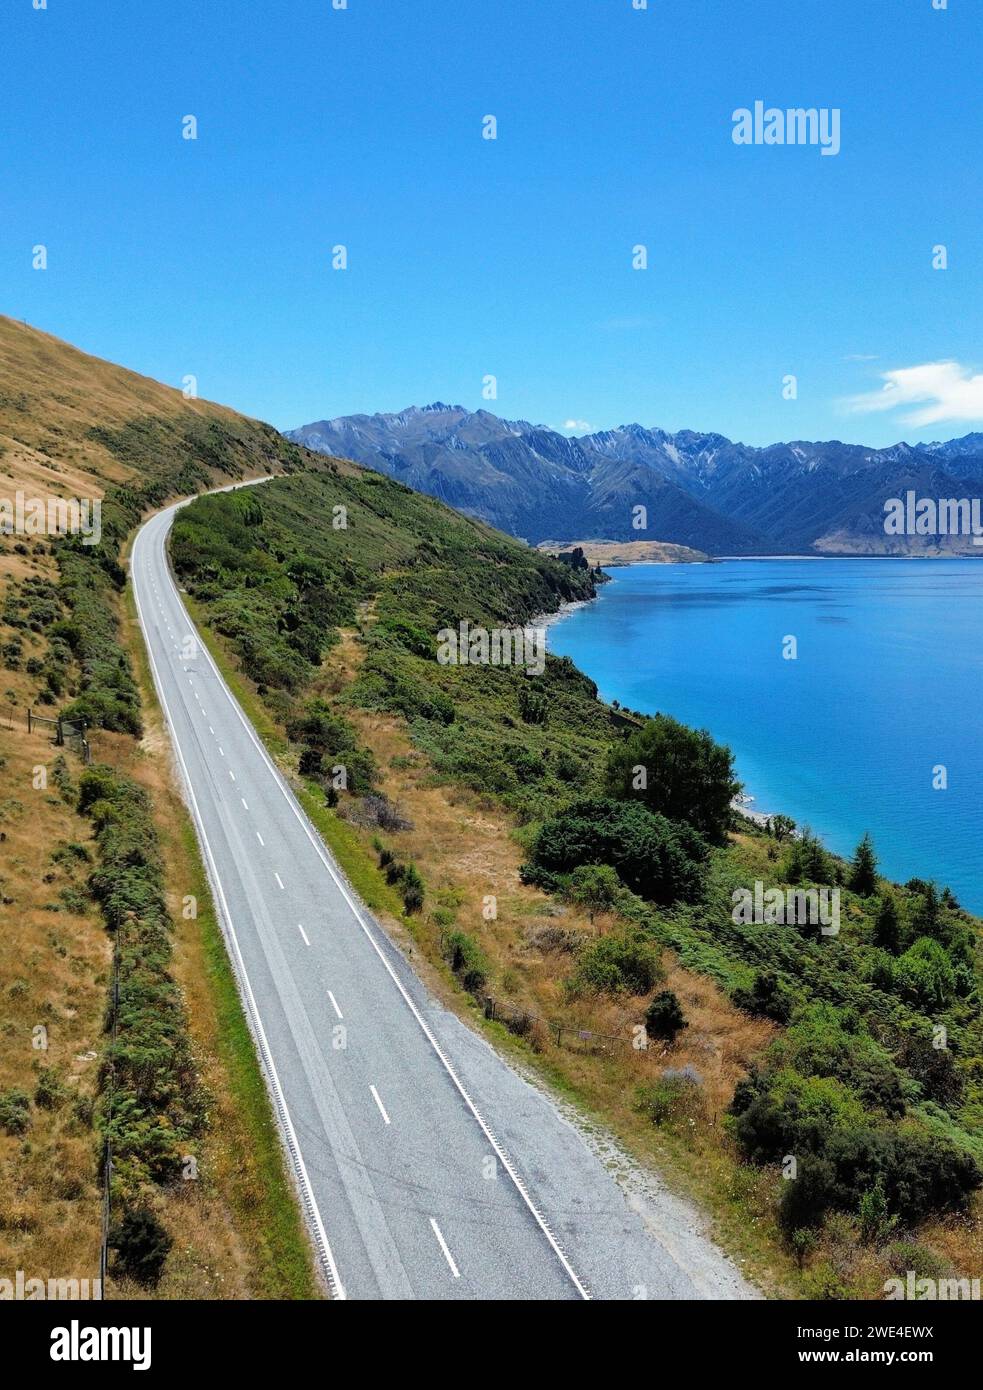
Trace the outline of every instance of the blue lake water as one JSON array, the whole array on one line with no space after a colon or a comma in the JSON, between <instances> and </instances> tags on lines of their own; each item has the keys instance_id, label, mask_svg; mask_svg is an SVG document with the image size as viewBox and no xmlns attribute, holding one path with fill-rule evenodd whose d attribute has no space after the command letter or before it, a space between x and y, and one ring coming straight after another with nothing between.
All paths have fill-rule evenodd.
<instances>
[{"instance_id":1,"label":"blue lake water","mask_svg":"<svg viewBox=\"0 0 983 1390\"><path fill-rule=\"evenodd\" d=\"M980 732L983 697L983 561L764 559L697 565L644 565L614 570L595 601L563 616L549 630L549 650L569 657L597 682L601 696L647 713L666 712L730 745L754 810L787 813L817 833L835 851L849 855L865 829L873 835L883 873L902 882L915 875L949 885L965 907L983 913L983 743ZM946 767L948 789L933 790L933 768ZM798 658L783 660L783 640L795 636Z\"/></svg>"}]
</instances>

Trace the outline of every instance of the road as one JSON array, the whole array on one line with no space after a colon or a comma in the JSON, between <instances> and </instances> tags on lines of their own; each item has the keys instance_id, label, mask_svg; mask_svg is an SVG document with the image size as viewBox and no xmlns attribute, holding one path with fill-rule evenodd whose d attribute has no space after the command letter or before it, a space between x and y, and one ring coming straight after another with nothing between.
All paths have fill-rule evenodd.
<instances>
[{"instance_id":1,"label":"road","mask_svg":"<svg viewBox=\"0 0 983 1390\"><path fill-rule=\"evenodd\" d=\"M176 506L148 519L135 538L130 562L134 594L155 680L236 974L323 1275L333 1297L362 1299L577 1300L597 1298L755 1297L754 1292L696 1226L694 1213L663 1191L653 1205L627 1195L575 1125L434 999L347 883L238 705L192 625L168 566L165 543Z\"/></svg>"}]
</instances>

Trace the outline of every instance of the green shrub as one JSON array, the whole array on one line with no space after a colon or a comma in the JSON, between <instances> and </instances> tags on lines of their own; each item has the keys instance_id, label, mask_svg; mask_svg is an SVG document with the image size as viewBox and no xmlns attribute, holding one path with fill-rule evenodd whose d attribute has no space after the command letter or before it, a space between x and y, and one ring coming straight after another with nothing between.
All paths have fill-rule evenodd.
<instances>
[{"instance_id":1,"label":"green shrub","mask_svg":"<svg viewBox=\"0 0 983 1390\"><path fill-rule=\"evenodd\" d=\"M483 988L487 980L487 964L484 954L476 941L463 931L455 931L447 934L443 944L443 953L452 970L467 991L475 995Z\"/></svg>"},{"instance_id":2,"label":"green shrub","mask_svg":"<svg viewBox=\"0 0 983 1390\"><path fill-rule=\"evenodd\" d=\"M522 867L523 880L556 890L562 876L583 865L608 865L614 868L623 882L644 898L661 903L696 900L702 892L707 846L700 836L687 826L676 824L638 804L605 799L579 801L542 826L530 849L529 862Z\"/></svg>"},{"instance_id":3,"label":"green shrub","mask_svg":"<svg viewBox=\"0 0 983 1390\"><path fill-rule=\"evenodd\" d=\"M34 1098L38 1108L53 1109L62 1103L66 1095L65 1087L54 1070L45 1066L39 1069Z\"/></svg>"},{"instance_id":4,"label":"green shrub","mask_svg":"<svg viewBox=\"0 0 983 1390\"><path fill-rule=\"evenodd\" d=\"M30 1123L30 1097L26 1092L18 1088L11 1088L0 1093L0 1127L6 1135L17 1136L25 1133Z\"/></svg>"},{"instance_id":5,"label":"green shrub","mask_svg":"<svg viewBox=\"0 0 983 1390\"><path fill-rule=\"evenodd\" d=\"M688 1026L685 1019L680 1002L672 990L663 990L655 995L647 1008L645 1016L645 1028L648 1038L673 1042L681 1030Z\"/></svg>"},{"instance_id":6,"label":"green shrub","mask_svg":"<svg viewBox=\"0 0 983 1390\"><path fill-rule=\"evenodd\" d=\"M657 949L639 933L626 932L622 934L594 938L585 943L578 952L575 971L567 983L568 991L574 996L586 993L606 993L627 992L636 995L647 994L662 976Z\"/></svg>"},{"instance_id":7,"label":"green shrub","mask_svg":"<svg viewBox=\"0 0 983 1390\"><path fill-rule=\"evenodd\" d=\"M145 1288L155 1288L159 1282L165 1261L174 1243L151 1209L145 1206L135 1206L127 1209L109 1232L109 1246L115 1253L113 1272L117 1278L131 1279Z\"/></svg>"},{"instance_id":8,"label":"green shrub","mask_svg":"<svg viewBox=\"0 0 983 1390\"><path fill-rule=\"evenodd\" d=\"M406 867L402 882L402 895L405 909L408 914L413 914L421 911L424 903L424 883L414 864L410 863Z\"/></svg>"}]
</instances>

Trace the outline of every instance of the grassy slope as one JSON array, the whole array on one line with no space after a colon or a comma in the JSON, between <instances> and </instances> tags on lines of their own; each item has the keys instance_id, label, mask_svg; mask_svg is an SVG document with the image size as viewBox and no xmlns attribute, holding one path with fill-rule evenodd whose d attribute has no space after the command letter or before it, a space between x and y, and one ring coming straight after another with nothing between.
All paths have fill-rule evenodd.
<instances>
[{"instance_id":1,"label":"grassy slope","mask_svg":"<svg viewBox=\"0 0 983 1390\"><path fill-rule=\"evenodd\" d=\"M59 846L78 845L93 857L92 827L52 782L55 751L43 735L26 733L25 709L31 705L50 715L80 697L108 728L91 733L94 757L146 786L152 794L172 904L205 884L190 827L161 758L167 756L142 661L142 644L132 628L125 643L139 674L138 682L120 640L120 547L139 514L170 496L295 466L302 455L271 428L89 356L43 333L0 316L0 495L103 497L104 545L83 550L14 536L0 537L0 632L4 664L3 771L0 964L0 1021L7 1042L0 1055L0 1093L36 1091L40 1066L51 1068L63 1091L54 1105L30 1104L25 1134L0 1134L0 1187L12 1197L0 1213L0 1270L23 1268L36 1276L91 1275L98 1265L99 1221L98 1078L109 975L110 941L86 889L91 865ZM157 1196L156 1204L177 1240L158 1294L176 1297L309 1296L315 1292L309 1256L217 926L209 906L194 923L177 923L173 971L189 1004L191 1043L222 1123L209 1127L196 1151L203 1180ZM31 1048L38 1023L47 1025L47 1053ZM32 786L38 766L48 769L48 790ZM68 776L77 785L79 758L67 753Z\"/></svg>"},{"instance_id":2,"label":"grassy slope","mask_svg":"<svg viewBox=\"0 0 983 1390\"><path fill-rule=\"evenodd\" d=\"M831 1006L830 1039L867 1017L884 1085L900 1085L908 1098L904 1127L931 1131L977 1154L981 1043L976 998L955 1000L942 1015L958 1052L962 1094L943 1105L928 1100L909 1069L904 1046L938 1022L876 983L878 954L870 942L876 902L843 890L845 927L839 940L810 943L789 928L739 927L730 920L730 890L757 878L780 882L788 851L749 831L715 854L708 898L701 907L657 912L636 903L632 911L648 934L672 948L670 978L692 1023L670 1060L695 1065L704 1077L704 1105L662 1119L656 1130L632 1108L636 1084L658 1078L659 1061L604 1044L555 1046L545 1020L625 1038L646 1002L623 995L569 1001L562 988L572 962L564 935L590 929L575 909L548 901L518 881L519 842L527 842L538 821L578 795L596 793L618 717L596 700L593 686L566 662L551 661L539 682L549 709L546 724L525 722L519 705L524 677L506 669L440 667L431 655L436 629L459 620L521 622L543 603L540 585L562 582L537 570L538 557L375 475L341 471L274 483L259 498L208 498L183 513L174 531L173 555L205 618L231 644L274 721L283 758L283 727L316 695L347 720L376 757L378 786L398 801L414 826L381 835L388 847L422 867L429 889L423 915L403 922L438 971L447 930L465 928L485 954L491 992L533 1023L526 1044L544 1068L638 1147L672 1161L682 1183L712 1204L734 1244L757 1263L794 1277L775 1243L775 1205L781 1186L773 1169L742 1163L722 1119L736 1082L776 1031L729 1005L726 994L749 989L761 968L775 970L795 1002ZM873 1296L897 1259L912 1258L886 1240L873 1249L860 1243L855 1220L833 1216L809 1262L808 1289L824 1293L851 1288ZM949 1217L922 1224L923 1258L978 1273L980 1261L978 1222ZM822 1071L801 1037L778 1030L786 1066ZM340 811L354 821L366 821L364 801L343 796ZM945 919L955 932L977 930L964 914L947 907ZM859 1102L848 1084L833 1097L848 1116ZM900 891L902 917L914 918L921 895ZM498 918L485 922L481 906L488 892L497 897ZM338 842L339 816L321 812L329 839ZM347 529L334 529L329 520L338 505L347 508ZM363 864L374 832L360 830ZM615 918L600 924L619 932Z\"/></svg>"}]
</instances>

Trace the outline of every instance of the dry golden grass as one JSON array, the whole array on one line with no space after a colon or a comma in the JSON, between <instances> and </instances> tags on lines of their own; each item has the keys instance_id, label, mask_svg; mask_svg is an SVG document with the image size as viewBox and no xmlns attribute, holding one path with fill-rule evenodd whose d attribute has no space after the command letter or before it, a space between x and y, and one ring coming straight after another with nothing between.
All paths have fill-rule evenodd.
<instances>
[{"instance_id":1,"label":"dry golden grass","mask_svg":"<svg viewBox=\"0 0 983 1390\"><path fill-rule=\"evenodd\" d=\"M185 399L181 391L89 355L37 329L0 315L0 495L8 496L20 488L30 495L100 497L107 486L133 475L106 448L86 436L93 427L114 428L146 414L166 416L187 412L232 420L236 413L207 401Z\"/></svg>"},{"instance_id":2,"label":"dry golden grass","mask_svg":"<svg viewBox=\"0 0 983 1390\"><path fill-rule=\"evenodd\" d=\"M101 1207L97 1179L98 1143L84 1114L95 1098L111 952L98 914L84 899L85 864L73 869L52 863L52 853L61 842L87 842L91 832L62 798L51 774L58 751L43 732L27 733L25 710L33 695L33 682L21 673L4 670L0 695L12 690L18 702L12 717L6 698L0 706L0 888L0 1034L0 1092L15 1089L34 1094L40 1067L51 1068L64 1087L64 1098L51 1110L32 1104L30 1125L24 1136L0 1135L0 1273L21 1269L36 1277L94 1277L98 1272ZM0 554L0 573L46 572L51 562L40 556L11 567ZM78 889L80 911L67 909L59 899L61 889ZM66 753L70 775L77 780L80 760ZM48 787L34 786L43 769Z\"/></svg>"},{"instance_id":3,"label":"dry golden grass","mask_svg":"<svg viewBox=\"0 0 983 1390\"><path fill-rule=\"evenodd\" d=\"M47 791L31 786L34 767L52 763L56 752L42 733L27 734L24 710L37 700L39 681L20 671L1 670L0 680L0 865L3 901L0 911L0 1092L13 1088L35 1093L39 1064L55 1069L66 1085L65 1099L52 1110L32 1106L30 1129L21 1138L0 1133L0 1276L19 1269L34 1277L94 1277L98 1272L101 1213L98 1138L85 1112L96 1096L111 964L111 945L97 910L80 900L81 912L45 910L71 880L83 888L87 865L72 874L49 860L59 840L91 845L91 825L77 816L50 781ZM212 1125L201 1154L201 1178L159 1196L160 1214L175 1241L157 1297L291 1297L315 1290L292 1196L271 1231L268 1172L261 1163L280 1163L275 1130L255 1138L265 1118L265 1094L241 1094L253 1078L233 1077L222 1043L215 966L198 923L181 919L179 901L202 871L170 773L170 749L152 704L146 704L147 733L140 746L128 737L93 731L93 757L129 772L151 791L164 851L176 932L174 973L185 993L199 1066L212 1098ZM92 357L42 332L0 316L0 498L15 494L96 497L132 473L87 433L94 427L115 428L145 415L167 416L185 412L234 420L236 414ZM0 596L9 584L37 574L57 584L58 571L45 543L0 535ZM26 657L44 655L44 636L20 630ZM32 1048L32 1030L40 1023L47 1028L48 1051ZM143 656L140 636L130 625L127 642L136 665ZM77 756L65 753L75 782L81 770ZM7 690L16 701L11 721ZM0 623L0 641L13 634Z\"/></svg>"}]
</instances>

